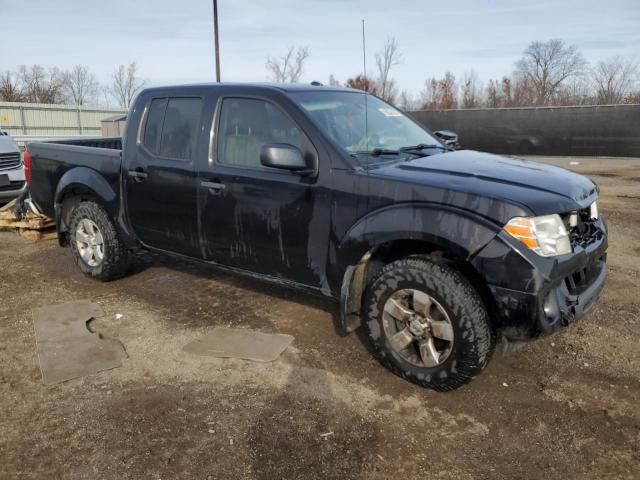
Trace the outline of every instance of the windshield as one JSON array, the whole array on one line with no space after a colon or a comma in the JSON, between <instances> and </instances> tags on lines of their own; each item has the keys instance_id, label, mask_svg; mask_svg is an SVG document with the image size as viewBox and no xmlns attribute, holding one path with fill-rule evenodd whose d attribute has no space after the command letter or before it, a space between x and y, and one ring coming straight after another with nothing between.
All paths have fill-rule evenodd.
<instances>
[{"instance_id":1,"label":"windshield","mask_svg":"<svg viewBox=\"0 0 640 480\"><path fill-rule=\"evenodd\" d=\"M290 95L308 114L321 129L348 153L364 157L368 163L385 160L385 153L415 146L442 146L439 141L401 111L372 95L355 92L341 92L322 91L294 93ZM365 97L367 103L365 108Z\"/></svg>"}]
</instances>

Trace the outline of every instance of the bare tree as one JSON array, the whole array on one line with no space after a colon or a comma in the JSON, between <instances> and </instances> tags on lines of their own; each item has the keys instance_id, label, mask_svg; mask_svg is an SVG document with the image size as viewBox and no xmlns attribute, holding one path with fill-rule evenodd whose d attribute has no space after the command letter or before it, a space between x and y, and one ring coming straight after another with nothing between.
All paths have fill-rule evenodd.
<instances>
[{"instance_id":1,"label":"bare tree","mask_svg":"<svg viewBox=\"0 0 640 480\"><path fill-rule=\"evenodd\" d=\"M397 101L396 106L405 111L409 111L418 110L421 106L420 101L414 97L411 93L405 89L403 89L400 94Z\"/></svg>"},{"instance_id":2,"label":"bare tree","mask_svg":"<svg viewBox=\"0 0 640 480\"><path fill-rule=\"evenodd\" d=\"M131 62L128 66L120 65L114 72L112 76L113 82L111 89L111 94L122 108L129 108L133 99L137 93L147 82L137 75L137 62Z\"/></svg>"},{"instance_id":3,"label":"bare tree","mask_svg":"<svg viewBox=\"0 0 640 480\"><path fill-rule=\"evenodd\" d=\"M482 89L477 74L474 69L464 72L462 84L462 93L461 108L476 108L480 106L482 101Z\"/></svg>"},{"instance_id":4,"label":"bare tree","mask_svg":"<svg viewBox=\"0 0 640 480\"><path fill-rule=\"evenodd\" d=\"M354 77L346 80L345 85L347 87L361 90L377 95L379 91L378 86L375 81L365 78L363 74L359 74Z\"/></svg>"},{"instance_id":5,"label":"bare tree","mask_svg":"<svg viewBox=\"0 0 640 480\"><path fill-rule=\"evenodd\" d=\"M329 77L328 84L331 86L337 86L337 87L341 86L341 83L335 78L333 74L330 74Z\"/></svg>"},{"instance_id":6,"label":"bare tree","mask_svg":"<svg viewBox=\"0 0 640 480\"><path fill-rule=\"evenodd\" d=\"M7 71L0 74L0 100L4 101L13 102L19 102L23 100L23 99L18 80L11 71Z\"/></svg>"},{"instance_id":7,"label":"bare tree","mask_svg":"<svg viewBox=\"0 0 640 480\"><path fill-rule=\"evenodd\" d=\"M502 102L504 106L509 107L515 106L514 95L514 87L511 78L504 76L501 81L502 91Z\"/></svg>"},{"instance_id":8,"label":"bare tree","mask_svg":"<svg viewBox=\"0 0 640 480\"><path fill-rule=\"evenodd\" d=\"M536 105L547 105L558 91L563 82L569 78L582 75L587 62L574 45L567 45L563 40L553 39L546 42L534 41L526 48L521 59L516 62L516 77L529 82L535 90Z\"/></svg>"},{"instance_id":9,"label":"bare tree","mask_svg":"<svg viewBox=\"0 0 640 480\"><path fill-rule=\"evenodd\" d=\"M561 105L565 106L570 105L585 105L597 103L597 99L589 78L584 76L580 76L567 81L559 90L557 94L552 101L552 105Z\"/></svg>"},{"instance_id":10,"label":"bare tree","mask_svg":"<svg viewBox=\"0 0 640 480\"><path fill-rule=\"evenodd\" d=\"M303 71L304 64L309 56L308 47L299 47L291 46L285 56L278 58L269 56L265 64L266 69L270 72L272 81L279 83L294 83L299 81Z\"/></svg>"},{"instance_id":11,"label":"bare tree","mask_svg":"<svg viewBox=\"0 0 640 480\"><path fill-rule=\"evenodd\" d=\"M491 79L488 83L486 89L486 97L485 106L489 108L497 108L501 107L503 103L502 94L499 81Z\"/></svg>"},{"instance_id":12,"label":"bare tree","mask_svg":"<svg viewBox=\"0 0 640 480\"><path fill-rule=\"evenodd\" d=\"M402 62L402 54L398 49L398 45L395 37L391 37L386 42L383 48L383 50L375 55L377 70L378 68L378 77L377 82L380 88L380 96L384 99L391 102L393 101L395 95L394 88L394 83L390 76L391 69Z\"/></svg>"},{"instance_id":13,"label":"bare tree","mask_svg":"<svg viewBox=\"0 0 640 480\"><path fill-rule=\"evenodd\" d=\"M455 77L451 72L446 72L442 79L432 78L425 82L425 88L422 92L422 108L429 109L453 109L457 107L457 87Z\"/></svg>"},{"instance_id":14,"label":"bare tree","mask_svg":"<svg viewBox=\"0 0 640 480\"><path fill-rule=\"evenodd\" d=\"M420 93L420 100L421 108L426 109L433 109L437 108L438 100L438 80L434 77L425 81L425 85L424 89Z\"/></svg>"},{"instance_id":15,"label":"bare tree","mask_svg":"<svg viewBox=\"0 0 640 480\"><path fill-rule=\"evenodd\" d=\"M512 106L531 106L536 104L536 89L530 80L526 78L517 78L512 79Z\"/></svg>"},{"instance_id":16,"label":"bare tree","mask_svg":"<svg viewBox=\"0 0 640 480\"><path fill-rule=\"evenodd\" d=\"M627 59L617 56L599 62L591 71L591 75L598 103L603 104L614 104L623 103L624 99L638 86L639 63L633 59Z\"/></svg>"},{"instance_id":17,"label":"bare tree","mask_svg":"<svg viewBox=\"0 0 640 480\"><path fill-rule=\"evenodd\" d=\"M457 87L455 77L451 72L446 72L444 77L440 80L439 87L441 94L441 103L440 108L445 109L452 109L457 107Z\"/></svg>"},{"instance_id":18,"label":"bare tree","mask_svg":"<svg viewBox=\"0 0 640 480\"><path fill-rule=\"evenodd\" d=\"M99 89L99 85L94 76L85 65L76 65L73 69L66 71L63 75L63 88L69 100L75 105L84 105L88 102L96 102Z\"/></svg>"},{"instance_id":19,"label":"bare tree","mask_svg":"<svg viewBox=\"0 0 640 480\"><path fill-rule=\"evenodd\" d=\"M21 91L22 101L34 103L62 103L63 99L62 75L58 69L54 68L47 70L40 65L34 65L28 67L24 65L20 66L17 73L17 76Z\"/></svg>"}]
</instances>

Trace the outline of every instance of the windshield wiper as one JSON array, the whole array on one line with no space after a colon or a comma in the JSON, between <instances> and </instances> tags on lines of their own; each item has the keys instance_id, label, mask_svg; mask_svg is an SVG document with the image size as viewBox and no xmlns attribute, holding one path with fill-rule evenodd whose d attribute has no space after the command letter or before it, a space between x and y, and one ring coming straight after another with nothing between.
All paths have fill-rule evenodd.
<instances>
[{"instance_id":1,"label":"windshield wiper","mask_svg":"<svg viewBox=\"0 0 640 480\"><path fill-rule=\"evenodd\" d=\"M408 152L412 153L415 152L419 152L426 149L439 149L447 151L450 151L451 149L442 145L434 144L417 144L417 145L401 147L399 150L401 152Z\"/></svg>"},{"instance_id":2,"label":"windshield wiper","mask_svg":"<svg viewBox=\"0 0 640 480\"><path fill-rule=\"evenodd\" d=\"M379 148L375 148L371 150L356 151L352 154L359 155L368 155L372 156L391 155L397 155L401 153L400 150L387 149Z\"/></svg>"},{"instance_id":3,"label":"windshield wiper","mask_svg":"<svg viewBox=\"0 0 640 480\"><path fill-rule=\"evenodd\" d=\"M451 151L451 149L442 145L432 144L418 144L416 145L403 147L396 149L375 148L371 150L356 151L351 153L354 155L369 155L375 157L385 155L396 155L408 153L413 155L422 156L422 150L429 149L440 149L446 151Z\"/></svg>"}]
</instances>

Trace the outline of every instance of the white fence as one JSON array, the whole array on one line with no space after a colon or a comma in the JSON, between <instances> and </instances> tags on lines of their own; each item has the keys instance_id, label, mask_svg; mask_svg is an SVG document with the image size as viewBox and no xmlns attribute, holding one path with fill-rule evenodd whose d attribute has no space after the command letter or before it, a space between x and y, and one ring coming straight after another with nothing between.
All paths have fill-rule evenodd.
<instances>
[{"instance_id":1,"label":"white fence","mask_svg":"<svg viewBox=\"0 0 640 480\"><path fill-rule=\"evenodd\" d=\"M113 115L127 113L124 109L81 106L74 106L51 104L38 104L7 102L0 102L0 129L6 131L19 141L28 138L70 137L79 136L101 136L101 121Z\"/></svg>"}]
</instances>

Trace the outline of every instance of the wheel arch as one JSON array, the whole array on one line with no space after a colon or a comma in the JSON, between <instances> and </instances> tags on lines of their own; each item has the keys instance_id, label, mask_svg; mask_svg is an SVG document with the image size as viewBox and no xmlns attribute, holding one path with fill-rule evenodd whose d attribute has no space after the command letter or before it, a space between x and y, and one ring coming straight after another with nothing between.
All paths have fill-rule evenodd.
<instances>
[{"instance_id":1,"label":"wheel arch","mask_svg":"<svg viewBox=\"0 0 640 480\"><path fill-rule=\"evenodd\" d=\"M435 206L396 206L366 217L351 228L341 244L343 268L340 277L340 322L343 333L350 333L360 326L363 298L367 286L383 266L393 261L410 256L428 256L432 259L451 264L467 278L478 292L490 313L494 310L493 298L486 282L470 261L476 253L492 240L499 231L498 226L470 212L433 205ZM404 228L393 228L401 224Z\"/></svg>"},{"instance_id":2,"label":"wheel arch","mask_svg":"<svg viewBox=\"0 0 640 480\"><path fill-rule=\"evenodd\" d=\"M114 221L117 217L118 198L116 193L103 176L91 169L84 167L77 167L65 173L58 183L54 197L55 218L58 235L58 240L61 246L68 246L68 235L69 217L73 208L84 201L93 201L101 205Z\"/></svg>"}]
</instances>

